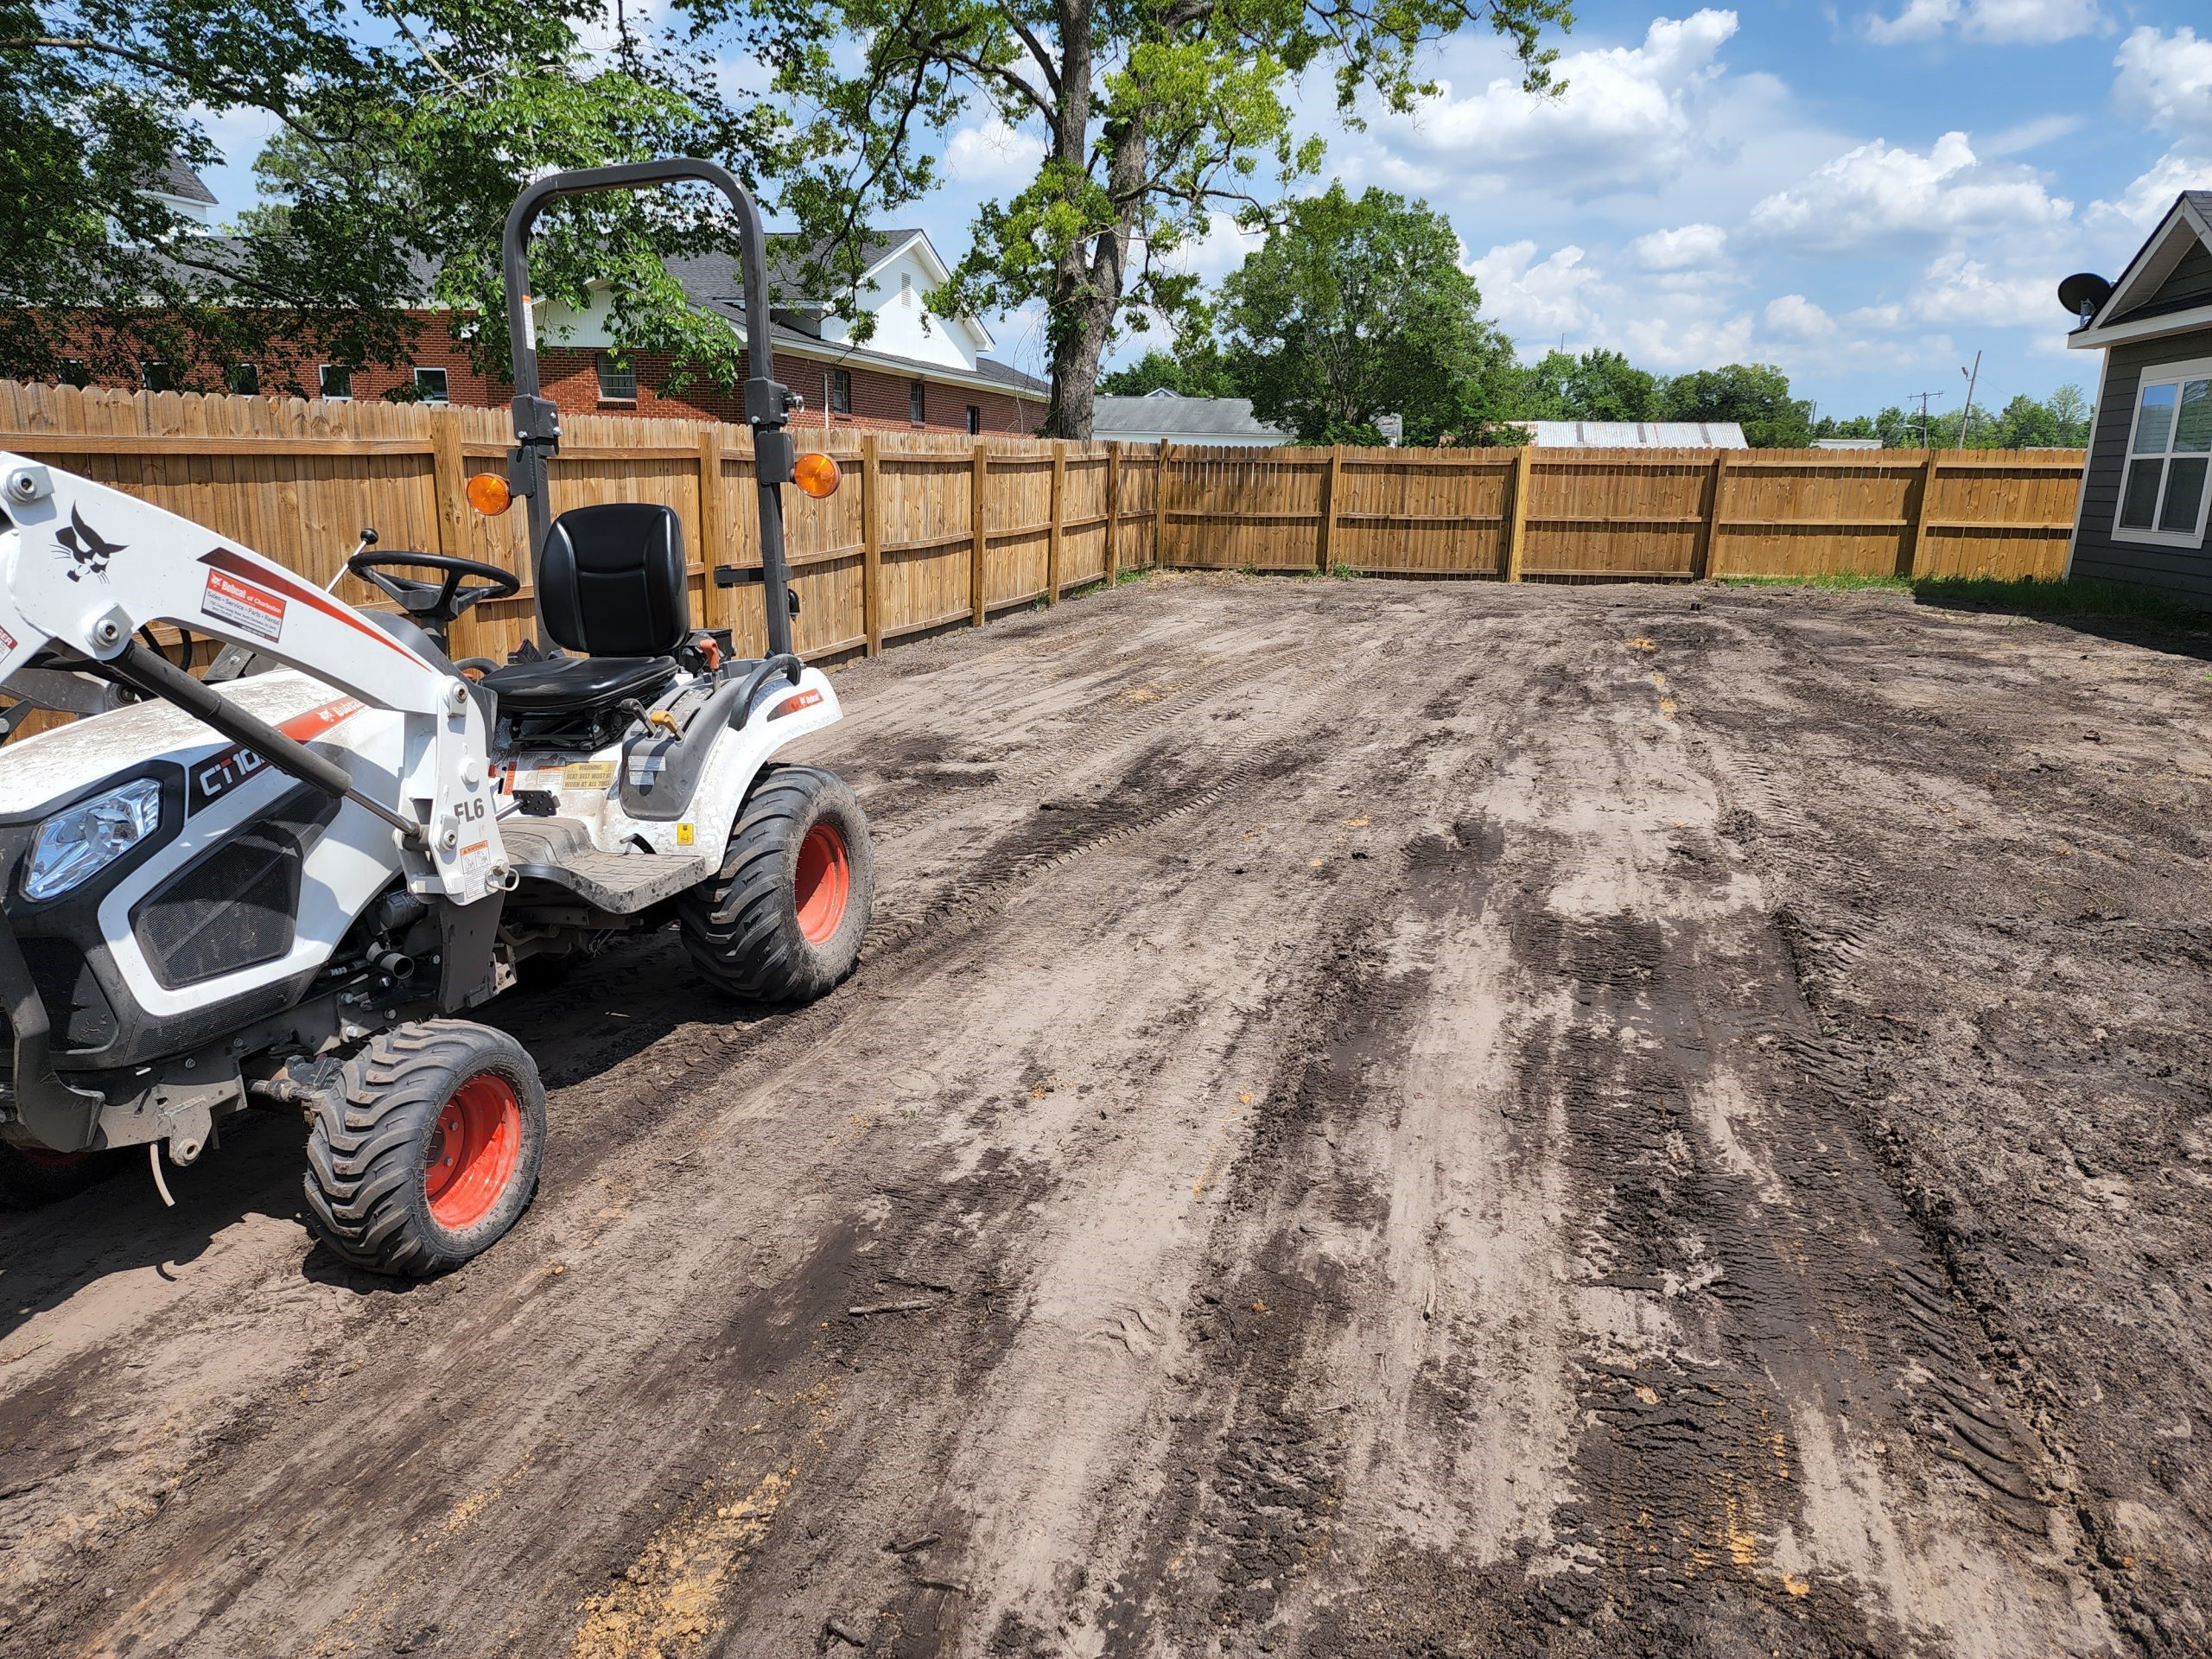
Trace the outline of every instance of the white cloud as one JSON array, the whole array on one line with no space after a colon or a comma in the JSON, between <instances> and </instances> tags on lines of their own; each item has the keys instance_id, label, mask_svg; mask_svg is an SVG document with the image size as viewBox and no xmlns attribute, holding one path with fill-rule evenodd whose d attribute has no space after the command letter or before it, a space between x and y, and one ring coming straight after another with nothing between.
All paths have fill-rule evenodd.
<instances>
[{"instance_id":1,"label":"white cloud","mask_svg":"<svg viewBox=\"0 0 2212 1659\"><path fill-rule=\"evenodd\" d=\"M1454 170L1502 176L1537 169L1547 189L1587 196L1643 188L1677 176L1690 161L1712 148L1700 106L1721 72L1716 56L1739 26L1737 12L1707 9L1683 19L1656 18L1638 46L1576 51L1564 54L1556 67L1567 87L1558 98L1534 97L1522 90L1516 77L1501 77L1466 97L1455 97L1448 81L1408 120L1384 124L1414 146L1447 159Z\"/></svg>"},{"instance_id":2,"label":"white cloud","mask_svg":"<svg viewBox=\"0 0 2212 1659\"><path fill-rule=\"evenodd\" d=\"M1019 189L1031 181L1047 149L1042 138L1013 127L995 116L979 126L962 127L953 133L944 151L944 175L950 181L993 188Z\"/></svg>"},{"instance_id":3,"label":"white cloud","mask_svg":"<svg viewBox=\"0 0 2212 1659\"><path fill-rule=\"evenodd\" d=\"M2112 27L2095 0L1910 0L1895 17L1871 16L1866 20L1867 35L1878 44L1898 44L1934 38L1955 25L1967 38L2001 44L2049 44Z\"/></svg>"},{"instance_id":4,"label":"white cloud","mask_svg":"<svg viewBox=\"0 0 2212 1659\"><path fill-rule=\"evenodd\" d=\"M2007 270L1995 275L1986 264L1957 251L1942 254L1928 264L1914 292L1910 309L1923 322L1999 327L2015 326L2056 328L2063 314L2054 296L2060 272Z\"/></svg>"},{"instance_id":5,"label":"white cloud","mask_svg":"<svg viewBox=\"0 0 2212 1659\"><path fill-rule=\"evenodd\" d=\"M1763 314L1764 326L1771 333L1802 340L1815 340L1834 334L1837 324L1821 307L1800 294L1782 295L1767 304Z\"/></svg>"},{"instance_id":6,"label":"white cloud","mask_svg":"<svg viewBox=\"0 0 2212 1659\"><path fill-rule=\"evenodd\" d=\"M1630 253L1646 270L1672 272L1712 266L1718 261L1726 245L1727 234L1720 226L1707 223L1694 223L1673 229L1651 232L1630 243Z\"/></svg>"},{"instance_id":7,"label":"white cloud","mask_svg":"<svg viewBox=\"0 0 2212 1659\"><path fill-rule=\"evenodd\" d=\"M2166 154L2112 199L2094 202L2085 217L2090 225L2139 240L2163 219L2180 193L2192 188L2212 188L2212 154L2190 152L2179 146ZM2135 251L2133 244L2116 251L2123 258Z\"/></svg>"},{"instance_id":8,"label":"white cloud","mask_svg":"<svg viewBox=\"0 0 2212 1659\"><path fill-rule=\"evenodd\" d=\"M2155 127L2170 131L2212 132L2212 36L2200 38L2184 24L2169 39L2161 29L2146 26L2134 29L2122 44L2113 64L2121 73L2113 90L2114 103L2123 112L2134 114Z\"/></svg>"},{"instance_id":9,"label":"white cloud","mask_svg":"<svg viewBox=\"0 0 2212 1659\"><path fill-rule=\"evenodd\" d=\"M1991 231L2018 231L2057 226L2071 218L2072 203L2050 194L2034 175L2021 169L1994 169L1979 162L1964 132L1944 134L1925 154L1889 145L1878 139L1855 148L1819 168L1799 184L1762 199L1750 212L1751 228L1769 239L1814 251L1865 253L1872 244Z\"/></svg>"},{"instance_id":10,"label":"white cloud","mask_svg":"<svg viewBox=\"0 0 2212 1659\"><path fill-rule=\"evenodd\" d=\"M1752 321L1748 313L1723 317L1700 315L1681 302L1662 302L1638 307L1636 314L1624 327L1620 334L1626 354L1638 365L1669 373L1751 360L1761 355L1752 346Z\"/></svg>"},{"instance_id":11,"label":"white cloud","mask_svg":"<svg viewBox=\"0 0 2212 1659\"><path fill-rule=\"evenodd\" d=\"M1585 264L1586 251L1577 245L1560 247L1540 262L1535 260L1536 245L1529 239L1494 247L1468 265L1482 295L1484 309L1515 337L1532 336L1543 343L1562 335L1579 336L1592 327L1597 317L1589 302L1601 283L1598 271Z\"/></svg>"},{"instance_id":12,"label":"white cloud","mask_svg":"<svg viewBox=\"0 0 2212 1659\"><path fill-rule=\"evenodd\" d=\"M2052 114L2029 118L1974 142L1977 155L1986 158L2006 156L2039 148L2080 131L2086 124L2082 117L2070 114Z\"/></svg>"}]
</instances>

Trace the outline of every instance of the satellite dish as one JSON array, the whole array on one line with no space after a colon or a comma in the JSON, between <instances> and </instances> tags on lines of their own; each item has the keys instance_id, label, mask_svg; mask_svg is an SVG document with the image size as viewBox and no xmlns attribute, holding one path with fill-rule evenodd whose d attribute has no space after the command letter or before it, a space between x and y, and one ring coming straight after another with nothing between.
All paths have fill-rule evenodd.
<instances>
[{"instance_id":1,"label":"satellite dish","mask_svg":"<svg viewBox=\"0 0 2212 1659\"><path fill-rule=\"evenodd\" d=\"M2068 276L2058 285L2057 296L2067 311L2086 326L2111 294L2113 286L2110 282L2095 274L2084 272Z\"/></svg>"}]
</instances>

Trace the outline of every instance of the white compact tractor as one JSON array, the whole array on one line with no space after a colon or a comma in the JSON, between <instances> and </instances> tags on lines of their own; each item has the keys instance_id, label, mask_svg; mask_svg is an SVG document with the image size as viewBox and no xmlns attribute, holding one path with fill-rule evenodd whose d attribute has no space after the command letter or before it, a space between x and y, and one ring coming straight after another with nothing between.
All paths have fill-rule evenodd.
<instances>
[{"instance_id":1,"label":"white compact tractor","mask_svg":"<svg viewBox=\"0 0 2212 1659\"><path fill-rule=\"evenodd\" d=\"M556 175L526 188L507 217L503 252L516 392L509 471L469 480L480 512L524 499L543 645L506 664L449 659L446 630L470 606L520 588L499 566L364 543L345 566L397 601L397 612L356 609L232 540L114 490L14 454L0 454L0 681L15 698L81 717L0 751L0 999L7 1019L0 1156L18 1188L67 1181L73 1160L144 1144L155 1173L199 1159L226 1115L253 1107L302 1112L308 1124L307 1195L315 1230L340 1257L384 1273L429 1276L472 1259L509 1230L534 1195L545 1134L545 1098L533 1060L506 1033L458 1017L510 986L521 967L594 952L616 936L677 922L698 976L716 993L786 1003L819 998L853 969L869 920L873 885L868 829L852 791L828 772L769 761L781 747L841 717L831 683L792 654L780 486L834 490L835 463L795 454L786 422L799 401L774 380L762 226L748 193L714 163L684 159ZM767 642L765 660L734 660L729 639L691 626L683 526L666 506L615 503L550 513L547 463L561 442L556 408L541 396L525 264L531 226L554 198L700 180L728 195L740 225ZM156 620L227 642L203 679L168 660L149 628Z\"/></svg>"}]
</instances>

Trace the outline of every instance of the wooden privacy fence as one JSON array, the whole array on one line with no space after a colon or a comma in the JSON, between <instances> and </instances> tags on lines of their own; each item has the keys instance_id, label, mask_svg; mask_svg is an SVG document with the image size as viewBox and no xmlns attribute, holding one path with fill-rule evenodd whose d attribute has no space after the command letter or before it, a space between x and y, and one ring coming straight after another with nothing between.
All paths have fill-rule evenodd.
<instances>
[{"instance_id":1,"label":"wooden privacy fence","mask_svg":"<svg viewBox=\"0 0 2212 1659\"><path fill-rule=\"evenodd\" d=\"M1829 575L2058 577L2064 568L2083 464L2082 451L1574 450L1560 449L1177 448L1166 456L1159 563L1170 566L1510 580L1649 579Z\"/></svg>"},{"instance_id":2,"label":"wooden privacy fence","mask_svg":"<svg viewBox=\"0 0 2212 1659\"><path fill-rule=\"evenodd\" d=\"M799 650L816 658L866 650L1154 565L1522 581L1822 575L2056 576L2063 571L2082 462L2080 452L1478 450L1169 448L800 429L801 440L838 458L847 482L826 502L785 493ZM503 466L510 432L505 410L97 391L0 382L0 445L125 489L280 561L321 584L336 577L362 526L376 526L383 551L413 548L467 556L524 571L524 513L483 519L465 506L466 474ZM734 629L741 651L763 647L760 587L717 585L715 568L759 569L750 434L729 423L571 415L550 476L553 510L616 499L662 502L683 522L696 621ZM454 632L455 654L500 657L535 631L532 589L479 606ZM385 602L347 576L337 590L352 603Z\"/></svg>"},{"instance_id":3,"label":"wooden privacy fence","mask_svg":"<svg viewBox=\"0 0 2212 1659\"><path fill-rule=\"evenodd\" d=\"M495 519L471 512L462 493L468 473L502 469L512 430L504 410L159 393L129 394L0 382L0 446L124 489L281 562L321 585L336 577L364 525L378 529L380 551L415 549L480 559L524 573L518 594L478 605L453 632L454 655L499 658L537 631L520 505ZM1104 445L801 429L801 442L838 458L846 480L827 501L785 491L787 548L799 610L793 640L811 658L880 649L887 641L1036 601L1153 562L1156 453L1114 454ZM683 524L696 622L733 628L741 652L764 649L764 613L758 582L719 587L716 565L758 572L760 557L750 432L728 423L568 415L550 480L553 511L616 499L665 503ZM381 594L347 575L336 590L348 602L391 608Z\"/></svg>"}]
</instances>

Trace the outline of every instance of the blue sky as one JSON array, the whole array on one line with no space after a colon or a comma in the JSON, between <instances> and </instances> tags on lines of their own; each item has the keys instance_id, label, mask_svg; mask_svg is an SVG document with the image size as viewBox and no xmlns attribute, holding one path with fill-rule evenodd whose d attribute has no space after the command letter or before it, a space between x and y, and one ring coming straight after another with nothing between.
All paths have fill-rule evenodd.
<instances>
[{"instance_id":1,"label":"blue sky","mask_svg":"<svg viewBox=\"0 0 2212 1659\"><path fill-rule=\"evenodd\" d=\"M1330 148L1323 175L1423 197L1451 219L1490 313L1531 358L1556 345L1611 346L1662 372L1746 359L1779 363L1825 412L1866 412L1931 388L1955 409L1967 389L1961 369L1982 351L1981 401L2094 382L2094 362L2066 350L2055 283L2075 269L2115 274L2182 188L2212 188L2212 22L2199 3L2122 5L2109 0L1894 0L1694 9L1584 0L1574 32L1560 41L1565 96L1545 104L1519 92L1511 60L1484 30L1444 45L1433 56L1440 93L1411 118L1379 118L1363 133L1343 130L1319 87L1300 107ZM974 202L1027 178L1039 140L977 119L950 135L945 188L898 217L925 226L949 257L963 247ZM255 123L219 121L212 131L235 162L209 177L227 207L250 201ZM1234 267L1246 246L1225 219L1185 257L1209 280ZM1034 318L991 319L1004 358L1041 370Z\"/></svg>"}]
</instances>

